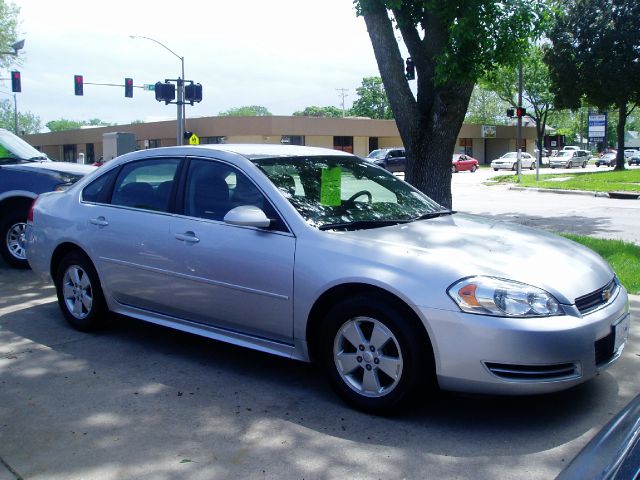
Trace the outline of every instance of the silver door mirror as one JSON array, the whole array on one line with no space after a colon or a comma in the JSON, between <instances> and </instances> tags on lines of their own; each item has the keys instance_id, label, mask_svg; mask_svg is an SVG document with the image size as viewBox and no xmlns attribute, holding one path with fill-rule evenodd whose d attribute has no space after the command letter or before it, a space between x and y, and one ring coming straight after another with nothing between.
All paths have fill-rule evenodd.
<instances>
[{"instance_id":1,"label":"silver door mirror","mask_svg":"<svg viewBox=\"0 0 640 480\"><path fill-rule=\"evenodd\" d=\"M270 226L271 222L262 210L255 206L245 205L236 207L229 211L224 217L225 223L241 226L248 226L260 228L266 228Z\"/></svg>"}]
</instances>

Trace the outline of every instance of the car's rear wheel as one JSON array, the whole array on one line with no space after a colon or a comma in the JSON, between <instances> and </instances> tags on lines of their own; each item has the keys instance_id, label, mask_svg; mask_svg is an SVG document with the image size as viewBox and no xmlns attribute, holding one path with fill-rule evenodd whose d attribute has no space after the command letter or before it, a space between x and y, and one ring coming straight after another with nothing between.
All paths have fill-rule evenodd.
<instances>
[{"instance_id":1,"label":"car's rear wheel","mask_svg":"<svg viewBox=\"0 0 640 480\"><path fill-rule=\"evenodd\" d=\"M419 334L393 304L371 296L360 295L340 302L331 308L324 319L321 344L323 367L331 384L344 401L356 408L372 413L385 414L397 413L401 405L405 404L420 387L427 386L426 381L433 378L432 361L426 360L432 358L430 345L421 343Z\"/></svg>"},{"instance_id":2,"label":"car's rear wheel","mask_svg":"<svg viewBox=\"0 0 640 480\"><path fill-rule=\"evenodd\" d=\"M27 211L15 211L8 214L0 223L0 234L2 241L0 248L0 253L7 264L15 268L25 269L29 268L26 255L26 223Z\"/></svg>"},{"instance_id":3,"label":"car's rear wheel","mask_svg":"<svg viewBox=\"0 0 640 480\"><path fill-rule=\"evenodd\" d=\"M72 252L63 257L56 272L55 284L59 305L66 320L75 328L82 331L92 331L104 325L108 311L97 273L92 263L86 256L76 252Z\"/></svg>"},{"instance_id":4,"label":"car's rear wheel","mask_svg":"<svg viewBox=\"0 0 640 480\"><path fill-rule=\"evenodd\" d=\"M475 164L473 165L472 166L470 171L472 172L472 173L476 171L477 170L477 166Z\"/></svg>"}]
</instances>

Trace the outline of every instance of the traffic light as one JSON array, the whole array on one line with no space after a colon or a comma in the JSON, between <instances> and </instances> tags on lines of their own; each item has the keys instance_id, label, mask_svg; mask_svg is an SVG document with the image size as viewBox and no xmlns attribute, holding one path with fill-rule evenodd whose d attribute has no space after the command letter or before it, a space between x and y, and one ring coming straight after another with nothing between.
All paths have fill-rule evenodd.
<instances>
[{"instance_id":1,"label":"traffic light","mask_svg":"<svg viewBox=\"0 0 640 480\"><path fill-rule=\"evenodd\" d=\"M12 92L21 92L21 75L19 71L13 71L11 72Z\"/></svg>"},{"instance_id":2,"label":"traffic light","mask_svg":"<svg viewBox=\"0 0 640 480\"><path fill-rule=\"evenodd\" d=\"M517 107L516 110L516 116L519 117L524 117L527 113L526 114L526 109L523 107Z\"/></svg>"},{"instance_id":3,"label":"traffic light","mask_svg":"<svg viewBox=\"0 0 640 480\"><path fill-rule=\"evenodd\" d=\"M83 94L83 76L81 75L74 75L74 91L76 96L82 96Z\"/></svg>"},{"instance_id":4,"label":"traffic light","mask_svg":"<svg viewBox=\"0 0 640 480\"><path fill-rule=\"evenodd\" d=\"M515 115L515 110L512 108L508 109L507 109L506 113L509 118L513 118Z\"/></svg>"},{"instance_id":5,"label":"traffic light","mask_svg":"<svg viewBox=\"0 0 640 480\"><path fill-rule=\"evenodd\" d=\"M407 80L414 80L415 78L415 66L413 61L411 57L406 58L406 75Z\"/></svg>"},{"instance_id":6,"label":"traffic light","mask_svg":"<svg viewBox=\"0 0 640 480\"><path fill-rule=\"evenodd\" d=\"M175 84L158 82L155 85L155 97L157 101L163 101L167 104L174 100L176 95L175 88Z\"/></svg>"},{"instance_id":7,"label":"traffic light","mask_svg":"<svg viewBox=\"0 0 640 480\"><path fill-rule=\"evenodd\" d=\"M125 97L130 98L134 97L133 96L133 79L131 78L125 78Z\"/></svg>"},{"instance_id":8,"label":"traffic light","mask_svg":"<svg viewBox=\"0 0 640 480\"><path fill-rule=\"evenodd\" d=\"M185 100L192 103L195 102L202 102L202 85L198 83L199 84L192 84L186 85L184 90Z\"/></svg>"}]
</instances>

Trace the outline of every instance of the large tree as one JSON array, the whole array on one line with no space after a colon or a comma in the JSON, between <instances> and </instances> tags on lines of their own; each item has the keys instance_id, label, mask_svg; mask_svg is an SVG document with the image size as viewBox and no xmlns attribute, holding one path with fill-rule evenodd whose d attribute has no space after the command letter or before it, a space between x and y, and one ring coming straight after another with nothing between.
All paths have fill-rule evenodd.
<instances>
[{"instance_id":1,"label":"large tree","mask_svg":"<svg viewBox=\"0 0 640 480\"><path fill-rule=\"evenodd\" d=\"M293 116L321 117L341 118L343 116L342 111L340 108L333 106L320 107L316 106L308 106L303 110L294 112Z\"/></svg>"},{"instance_id":2,"label":"large tree","mask_svg":"<svg viewBox=\"0 0 640 480\"><path fill-rule=\"evenodd\" d=\"M15 133L20 135L37 133L41 130L42 126L40 118L31 112L17 111L17 127L18 131ZM12 100L2 100L0 103L0 128L3 128L7 130L14 131L16 118L15 113L15 107Z\"/></svg>"},{"instance_id":3,"label":"large tree","mask_svg":"<svg viewBox=\"0 0 640 480\"><path fill-rule=\"evenodd\" d=\"M624 169L624 145L626 120L640 100L640 31L637 24L640 14L640 2L636 0L558 0L558 19L548 35L554 47L548 50L545 59L549 66L557 105L563 107L578 108L584 98L590 104L604 110L612 106L618 110L617 138L618 152L616 170Z\"/></svg>"},{"instance_id":4,"label":"large tree","mask_svg":"<svg viewBox=\"0 0 640 480\"><path fill-rule=\"evenodd\" d=\"M12 52L11 46L18 40L17 35L18 16L19 10L13 3L9 3L3 0L0 0L0 51L7 52ZM0 67L5 68L14 63L15 63L16 59L13 55L0 55Z\"/></svg>"},{"instance_id":5,"label":"large tree","mask_svg":"<svg viewBox=\"0 0 640 480\"><path fill-rule=\"evenodd\" d=\"M366 117L374 119L392 119L393 115L381 77L364 77L360 86L356 90L358 97L354 102L350 111L350 115L357 116Z\"/></svg>"},{"instance_id":6,"label":"large tree","mask_svg":"<svg viewBox=\"0 0 640 480\"><path fill-rule=\"evenodd\" d=\"M364 17L379 69L400 134L407 152L408 161L405 178L444 206L451 207L451 155L465 115L474 84L488 71L501 64L515 65L527 48L531 37L542 23L540 2L536 0L505 0L499 3L492 0L356 0L357 13ZM415 67L417 82L417 96L413 94L405 75L405 64L396 37L394 26L398 29Z\"/></svg>"},{"instance_id":7,"label":"large tree","mask_svg":"<svg viewBox=\"0 0 640 480\"><path fill-rule=\"evenodd\" d=\"M55 132L69 130L78 129L84 126L111 126L112 124L103 121L97 118L95 118L83 121L70 120L62 118L61 119L49 121L45 125L51 132Z\"/></svg>"},{"instance_id":8,"label":"large tree","mask_svg":"<svg viewBox=\"0 0 640 480\"><path fill-rule=\"evenodd\" d=\"M551 79L548 68L543 59L544 55L543 47L532 45L527 53L521 60L523 79L523 104L527 109L527 113L535 122L537 137L537 143L539 156L538 161L541 166L542 158L543 141L549 117L554 112L554 96L551 90ZM518 69L505 66L501 66L489 72L483 80L483 85L492 90L513 108L518 107L519 76Z\"/></svg>"},{"instance_id":9,"label":"large tree","mask_svg":"<svg viewBox=\"0 0 640 480\"><path fill-rule=\"evenodd\" d=\"M473 90L465 117L466 123L492 125L503 125L508 123L508 119L505 112L511 103L506 102L492 90L484 88L480 85L476 85Z\"/></svg>"}]
</instances>

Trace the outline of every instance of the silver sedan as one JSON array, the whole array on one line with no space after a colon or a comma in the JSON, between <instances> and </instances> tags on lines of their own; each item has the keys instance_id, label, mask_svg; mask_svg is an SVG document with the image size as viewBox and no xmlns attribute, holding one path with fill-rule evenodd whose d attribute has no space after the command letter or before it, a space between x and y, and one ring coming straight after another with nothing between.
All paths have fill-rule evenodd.
<instances>
[{"instance_id":1,"label":"silver sedan","mask_svg":"<svg viewBox=\"0 0 640 480\"><path fill-rule=\"evenodd\" d=\"M351 405L370 412L394 412L410 399L425 398L437 388L482 393L535 394L565 389L590 379L618 358L624 346L630 322L627 294L609 265L591 250L554 235L490 219L460 214L444 208L383 169L343 152L295 146L219 145L145 150L119 157L64 192L41 195L34 204L29 218L27 256L34 271L55 283L61 311L73 328L92 331L109 321L109 311L223 341L320 365L338 394Z\"/></svg>"}]
</instances>

